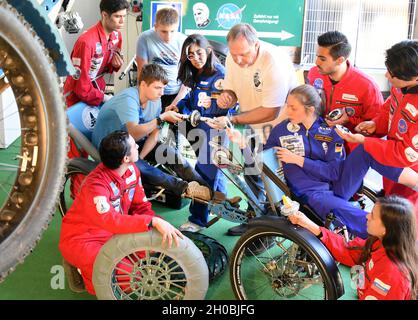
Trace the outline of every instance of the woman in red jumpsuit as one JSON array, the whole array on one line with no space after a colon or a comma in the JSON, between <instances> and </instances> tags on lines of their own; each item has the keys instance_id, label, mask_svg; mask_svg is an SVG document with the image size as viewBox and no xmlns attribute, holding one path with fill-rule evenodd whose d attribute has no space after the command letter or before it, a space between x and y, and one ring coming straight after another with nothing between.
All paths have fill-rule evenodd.
<instances>
[{"instance_id":1,"label":"woman in red jumpsuit","mask_svg":"<svg viewBox=\"0 0 418 320\"><path fill-rule=\"evenodd\" d=\"M353 267L352 270L360 271L360 278L356 279L358 298L362 300L404 300L417 299L418 293L418 248L416 242L416 221L413 207L406 199L395 196L390 196L385 198L379 198L372 211L367 216L367 230L369 237L365 240L358 238L346 243L343 237L317 225L300 212L289 216L290 221L307 229L316 235L325 245L336 260L348 266Z\"/></svg>"}]
</instances>

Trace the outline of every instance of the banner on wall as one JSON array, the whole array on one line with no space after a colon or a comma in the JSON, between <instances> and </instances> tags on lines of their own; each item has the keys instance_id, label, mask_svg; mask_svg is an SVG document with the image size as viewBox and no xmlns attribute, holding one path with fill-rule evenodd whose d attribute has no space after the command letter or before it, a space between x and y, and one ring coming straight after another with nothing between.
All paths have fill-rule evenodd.
<instances>
[{"instance_id":1,"label":"banner on wall","mask_svg":"<svg viewBox=\"0 0 418 320\"><path fill-rule=\"evenodd\" d=\"M199 1L200 0L164 1L156 1L144 0L143 15L144 31L147 27L152 28L156 10L161 6L173 6L180 12L182 17L179 29L187 35L195 33L199 33L205 36L209 39L225 42L225 38L230 28L237 23L248 23L255 27L258 33L259 38L277 45L284 46L293 46L300 47L302 42L303 18L304 14L305 0L283 0L279 1L263 0L252 1L244 0L227 1L223 0Z\"/></svg>"}]
</instances>

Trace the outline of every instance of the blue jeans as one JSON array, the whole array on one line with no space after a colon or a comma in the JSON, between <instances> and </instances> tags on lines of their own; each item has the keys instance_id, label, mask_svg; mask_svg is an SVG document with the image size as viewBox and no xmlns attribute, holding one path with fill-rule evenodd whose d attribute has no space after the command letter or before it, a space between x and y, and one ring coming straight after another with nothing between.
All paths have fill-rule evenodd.
<instances>
[{"instance_id":1,"label":"blue jeans","mask_svg":"<svg viewBox=\"0 0 418 320\"><path fill-rule=\"evenodd\" d=\"M176 149L159 144L145 157L144 160L139 159L136 164L140 171L142 181L146 184L154 186L160 186L176 195L180 195L183 194L187 187L187 183L184 182L196 181L206 186L206 183L196 170L192 168L190 164L181 157ZM167 157L167 159L174 159L175 161L164 164L172 169L178 176L177 178L151 165L148 161L155 163L159 163L156 158L155 154L158 148L164 149L164 153ZM143 148L144 141L138 142L139 150Z\"/></svg>"}]
</instances>

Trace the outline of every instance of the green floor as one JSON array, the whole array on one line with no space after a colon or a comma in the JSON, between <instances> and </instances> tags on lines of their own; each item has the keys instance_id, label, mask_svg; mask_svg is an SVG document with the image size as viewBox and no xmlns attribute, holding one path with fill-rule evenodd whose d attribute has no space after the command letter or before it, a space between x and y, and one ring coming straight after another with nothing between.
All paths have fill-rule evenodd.
<instances>
[{"instance_id":1,"label":"green floor","mask_svg":"<svg viewBox=\"0 0 418 320\"><path fill-rule=\"evenodd\" d=\"M87 293L77 294L70 291L65 282L65 288L60 287L62 278L59 277L62 273L61 262L61 257L57 247L59 238L59 233L61 222L60 214L57 211L49 227L45 232L41 240L33 252L25 260L23 264L19 265L16 269L5 281L0 284L0 299L66 299L73 300L96 299ZM229 272L227 269L224 274L210 284L206 299L209 300L224 300L235 299L229 281ZM230 237L225 234L226 230L235 224L223 220L218 222L203 232L204 233L217 239L225 246L230 254L238 237ZM188 211L187 206L182 209L177 211L165 208L155 203L154 210L160 215L177 226L186 220L188 215ZM346 293L341 299L356 299L354 290L350 288L349 275L349 269L341 265L340 270L343 276Z\"/></svg>"}]
</instances>

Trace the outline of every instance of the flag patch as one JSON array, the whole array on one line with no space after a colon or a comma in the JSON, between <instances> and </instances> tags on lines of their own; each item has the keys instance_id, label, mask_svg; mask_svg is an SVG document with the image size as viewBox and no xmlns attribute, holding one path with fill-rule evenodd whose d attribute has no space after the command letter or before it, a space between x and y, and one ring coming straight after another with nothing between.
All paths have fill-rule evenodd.
<instances>
[{"instance_id":1,"label":"flag patch","mask_svg":"<svg viewBox=\"0 0 418 320\"><path fill-rule=\"evenodd\" d=\"M371 288L380 294L384 296L386 296L388 293L391 287L390 285L384 283L384 282L377 278L374 279L376 280L374 280Z\"/></svg>"}]
</instances>

